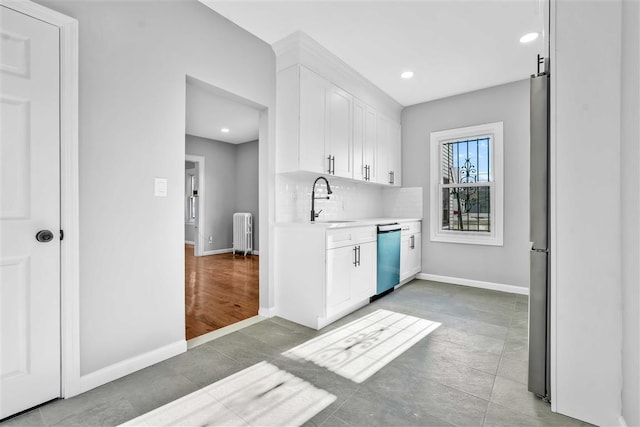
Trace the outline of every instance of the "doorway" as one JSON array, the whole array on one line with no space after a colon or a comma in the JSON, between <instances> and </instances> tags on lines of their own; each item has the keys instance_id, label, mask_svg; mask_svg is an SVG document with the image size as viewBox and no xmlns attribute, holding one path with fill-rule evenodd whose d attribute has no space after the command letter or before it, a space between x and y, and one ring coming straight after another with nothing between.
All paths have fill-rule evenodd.
<instances>
[{"instance_id":1,"label":"doorway","mask_svg":"<svg viewBox=\"0 0 640 427\"><path fill-rule=\"evenodd\" d=\"M185 238L185 334L188 341L244 320L257 316L259 307L259 233L258 226L259 144L260 110L250 102L199 80L188 76L186 81L185 179L184 216ZM234 251L237 244L234 240L234 214L239 212L250 214L253 226L249 237L253 250L246 254Z\"/></svg>"}]
</instances>

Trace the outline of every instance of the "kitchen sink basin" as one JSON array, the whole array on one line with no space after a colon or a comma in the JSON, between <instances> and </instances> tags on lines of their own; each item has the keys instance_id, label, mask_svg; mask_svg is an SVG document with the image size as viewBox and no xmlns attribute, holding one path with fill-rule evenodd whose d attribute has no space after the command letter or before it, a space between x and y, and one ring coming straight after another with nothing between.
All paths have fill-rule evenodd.
<instances>
[{"instance_id":1,"label":"kitchen sink basin","mask_svg":"<svg viewBox=\"0 0 640 427\"><path fill-rule=\"evenodd\" d=\"M347 223L356 222L352 220L322 220L320 221L316 221L314 222L321 223L335 224L342 223Z\"/></svg>"}]
</instances>

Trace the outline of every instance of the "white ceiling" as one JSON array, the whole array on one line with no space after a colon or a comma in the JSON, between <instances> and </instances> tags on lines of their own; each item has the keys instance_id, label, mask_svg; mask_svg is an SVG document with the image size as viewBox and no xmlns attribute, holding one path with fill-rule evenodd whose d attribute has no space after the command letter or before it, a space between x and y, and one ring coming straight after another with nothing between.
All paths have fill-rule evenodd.
<instances>
[{"instance_id":1,"label":"white ceiling","mask_svg":"<svg viewBox=\"0 0 640 427\"><path fill-rule=\"evenodd\" d=\"M528 78L535 71L536 55L545 53L546 36L526 46L518 41L523 34L535 31L543 33L548 0L485 0L337 1L305 0L291 1L199 0L215 11L271 45L299 29L310 36L400 103L405 106ZM415 78L403 81L398 75L405 70L414 70Z\"/></svg>"},{"instance_id":2,"label":"white ceiling","mask_svg":"<svg viewBox=\"0 0 640 427\"><path fill-rule=\"evenodd\" d=\"M222 91L190 77L187 77L186 90L186 133L192 135L224 142L236 144L257 140L259 127L259 114L258 110ZM222 133L221 128L229 128L229 133Z\"/></svg>"}]
</instances>

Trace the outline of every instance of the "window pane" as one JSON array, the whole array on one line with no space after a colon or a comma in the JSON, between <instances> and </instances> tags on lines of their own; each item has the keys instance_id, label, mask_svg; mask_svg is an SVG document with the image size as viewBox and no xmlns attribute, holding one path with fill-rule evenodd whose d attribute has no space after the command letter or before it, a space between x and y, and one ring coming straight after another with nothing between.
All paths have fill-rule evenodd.
<instances>
[{"instance_id":1,"label":"window pane","mask_svg":"<svg viewBox=\"0 0 640 427\"><path fill-rule=\"evenodd\" d=\"M491 232L490 213L490 187L484 186L481 187L446 188L442 189L442 229L446 230L479 232Z\"/></svg>"},{"instance_id":2,"label":"window pane","mask_svg":"<svg viewBox=\"0 0 640 427\"><path fill-rule=\"evenodd\" d=\"M490 182L490 174L491 145L489 136L482 138L478 138L454 141L442 144L442 183L463 183Z\"/></svg>"}]
</instances>

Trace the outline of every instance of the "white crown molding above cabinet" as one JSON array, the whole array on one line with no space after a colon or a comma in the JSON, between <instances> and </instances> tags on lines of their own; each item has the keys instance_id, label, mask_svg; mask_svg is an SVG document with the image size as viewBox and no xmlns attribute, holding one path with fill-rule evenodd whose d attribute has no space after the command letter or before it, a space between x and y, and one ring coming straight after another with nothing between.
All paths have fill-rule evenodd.
<instances>
[{"instance_id":1,"label":"white crown molding above cabinet","mask_svg":"<svg viewBox=\"0 0 640 427\"><path fill-rule=\"evenodd\" d=\"M300 64L305 66L342 89L368 104L394 121L400 123L403 106L347 64L305 33L298 31L273 44L272 47L276 55L277 72L295 65Z\"/></svg>"}]
</instances>

